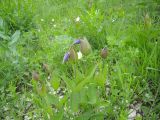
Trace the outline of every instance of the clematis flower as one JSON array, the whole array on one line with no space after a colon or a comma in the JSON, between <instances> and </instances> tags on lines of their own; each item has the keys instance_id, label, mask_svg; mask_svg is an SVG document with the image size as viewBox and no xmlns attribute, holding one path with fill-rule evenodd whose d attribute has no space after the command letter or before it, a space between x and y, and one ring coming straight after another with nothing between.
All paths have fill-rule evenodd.
<instances>
[{"instance_id":1,"label":"clematis flower","mask_svg":"<svg viewBox=\"0 0 160 120\"><path fill-rule=\"evenodd\" d=\"M101 51L100 56L101 54L101 57L105 59L107 57L108 53L108 51L106 47L104 47Z\"/></svg>"},{"instance_id":2,"label":"clematis flower","mask_svg":"<svg viewBox=\"0 0 160 120\"><path fill-rule=\"evenodd\" d=\"M45 63L43 63L42 66L43 70L47 73L50 73L49 65Z\"/></svg>"},{"instance_id":3,"label":"clematis flower","mask_svg":"<svg viewBox=\"0 0 160 120\"><path fill-rule=\"evenodd\" d=\"M81 40L79 39L77 40L72 44L80 44Z\"/></svg>"},{"instance_id":4,"label":"clematis flower","mask_svg":"<svg viewBox=\"0 0 160 120\"><path fill-rule=\"evenodd\" d=\"M74 61L77 60L78 57L76 52L75 51L73 47L71 47L69 51L70 55L70 60Z\"/></svg>"},{"instance_id":5,"label":"clematis flower","mask_svg":"<svg viewBox=\"0 0 160 120\"><path fill-rule=\"evenodd\" d=\"M91 53L92 49L87 39L85 38L83 38L80 43L80 49L82 53L82 54L87 55L90 53Z\"/></svg>"},{"instance_id":6,"label":"clematis flower","mask_svg":"<svg viewBox=\"0 0 160 120\"><path fill-rule=\"evenodd\" d=\"M83 39L79 39L74 42L73 44L80 44L80 50L82 54L87 55L90 53L91 53L92 49L87 39L84 37Z\"/></svg>"},{"instance_id":7,"label":"clematis flower","mask_svg":"<svg viewBox=\"0 0 160 120\"><path fill-rule=\"evenodd\" d=\"M72 45L68 52L64 55L63 62L64 63L68 61L76 61L78 58L77 54L74 49Z\"/></svg>"},{"instance_id":8,"label":"clematis flower","mask_svg":"<svg viewBox=\"0 0 160 120\"><path fill-rule=\"evenodd\" d=\"M68 51L64 56L63 60L63 64L64 63L69 60L70 54Z\"/></svg>"}]
</instances>

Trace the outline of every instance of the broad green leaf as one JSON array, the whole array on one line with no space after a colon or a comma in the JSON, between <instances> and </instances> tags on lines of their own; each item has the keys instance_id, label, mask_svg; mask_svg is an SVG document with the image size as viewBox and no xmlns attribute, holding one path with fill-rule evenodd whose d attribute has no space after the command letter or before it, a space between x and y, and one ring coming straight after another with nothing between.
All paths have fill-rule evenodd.
<instances>
[{"instance_id":1,"label":"broad green leaf","mask_svg":"<svg viewBox=\"0 0 160 120\"><path fill-rule=\"evenodd\" d=\"M51 79L51 84L54 89L57 90L59 88L60 82L60 78L56 75L54 75L52 81Z\"/></svg>"},{"instance_id":2,"label":"broad green leaf","mask_svg":"<svg viewBox=\"0 0 160 120\"><path fill-rule=\"evenodd\" d=\"M74 91L80 91L83 87L83 86L93 80L95 80L93 78L95 71L97 67L96 65L91 72L88 77L78 84L76 88L75 87Z\"/></svg>"},{"instance_id":3,"label":"broad green leaf","mask_svg":"<svg viewBox=\"0 0 160 120\"><path fill-rule=\"evenodd\" d=\"M93 104L95 104L97 100L97 92L96 85L94 84L90 84L88 87L87 95L88 97L88 101L89 99L88 103Z\"/></svg>"},{"instance_id":4,"label":"broad green leaf","mask_svg":"<svg viewBox=\"0 0 160 120\"><path fill-rule=\"evenodd\" d=\"M60 83L60 81L51 81L52 86L56 91L59 87Z\"/></svg>"},{"instance_id":5,"label":"broad green leaf","mask_svg":"<svg viewBox=\"0 0 160 120\"><path fill-rule=\"evenodd\" d=\"M88 88L84 87L80 92L80 103L87 103L87 92Z\"/></svg>"},{"instance_id":6,"label":"broad green leaf","mask_svg":"<svg viewBox=\"0 0 160 120\"><path fill-rule=\"evenodd\" d=\"M56 107L58 104L59 99L54 95L47 94L44 98L47 104L50 105L54 104Z\"/></svg>"},{"instance_id":7,"label":"broad green leaf","mask_svg":"<svg viewBox=\"0 0 160 120\"><path fill-rule=\"evenodd\" d=\"M10 46L16 43L20 37L20 31L18 29L11 37L11 42L9 44Z\"/></svg>"},{"instance_id":8,"label":"broad green leaf","mask_svg":"<svg viewBox=\"0 0 160 120\"><path fill-rule=\"evenodd\" d=\"M79 93L75 92L73 92L70 97L70 105L71 109L73 112L77 112L79 110L79 106L80 98L79 100L80 96L79 98Z\"/></svg>"}]
</instances>

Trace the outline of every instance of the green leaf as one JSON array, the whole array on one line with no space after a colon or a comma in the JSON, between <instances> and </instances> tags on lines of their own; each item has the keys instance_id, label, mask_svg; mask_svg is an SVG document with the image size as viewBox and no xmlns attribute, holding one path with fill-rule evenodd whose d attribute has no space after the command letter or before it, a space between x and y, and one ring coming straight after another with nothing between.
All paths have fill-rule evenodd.
<instances>
[{"instance_id":1,"label":"green leaf","mask_svg":"<svg viewBox=\"0 0 160 120\"><path fill-rule=\"evenodd\" d=\"M87 103L87 92L88 88L84 87L80 92L80 103Z\"/></svg>"},{"instance_id":2,"label":"green leaf","mask_svg":"<svg viewBox=\"0 0 160 120\"><path fill-rule=\"evenodd\" d=\"M75 112L79 110L79 103L80 101L79 100L80 96L79 98L79 93L75 92L73 92L70 97L70 106L72 111Z\"/></svg>"},{"instance_id":3,"label":"green leaf","mask_svg":"<svg viewBox=\"0 0 160 120\"><path fill-rule=\"evenodd\" d=\"M93 112L93 109L89 109L91 110L88 110L81 115L76 118L76 120L89 120L89 119L91 116Z\"/></svg>"},{"instance_id":4,"label":"green leaf","mask_svg":"<svg viewBox=\"0 0 160 120\"><path fill-rule=\"evenodd\" d=\"M55 117L57 120L62 120L63 118L64 113L63 108L62 111L61 109Z\"/></svg>"},{"instance_id":5,"label":"green leaf","mask_svg":"<svg viewBox=\"0 0 160 120\"><path fill-rule=\"evenodd\" d=\"M62 78L66 84L67 85L67 89L68 87L71 91L72 90L74 89L76 85L74 81L70 79L69 79L64 75L63 74Z\"/></svg>"},{"instance_id":6,"label":"green leaf","mask_svg":"<svg viewBox=\"0 0 160 120\"><path fill-rule=\"evenodd\" d=\"M95 84L91 84L87 87L89 87L87 93L89 102L88 100L88 102L91 104L95 104L97 100L97 92L96 85Z\"/></svg>"},{"instance_id":7,"label":"green leaf","mask_svg":"<svg viewBox=\"0 0 160 120\"><path fill-rule=\"evenodd\" d=\"M53 104L57 106L58 104L59 99L54 95L51 95L49 94L44 97L44 98L46 102L48 105L52 105Z\"/></svg>"},{"instance_id":8,"label":"green leaf","mask_svg":"<svg viewBox=\"0 0 160 120\"><path fill-rule=\"evenodd\" d=\"M0 33L0 38L4 39L5 40L9 40L10 38L10 37L1 32Z\"/></svg>"},{"instance_id":9,"label":"green leaf","mask_svg":"<svg viewBox=\"0 0 160 120\"><path fill-rule=\"evenodd\" d=\"M94 75L95 71L97 67L96 65L91 72L88 77L78 84L76 88L75 87L74 91L80 91L83 87L84 85L88 83L92 80L94 80L92 78Z\"/></svg>"},{"instance_id":10,"label":"green leaf","mask_svg":"<svg viewBox=\"0 0 160 120\"><path fill-rule=\"evenodd\" d=\"M59 88L60 82L60 78L56 75L54 75L52 81L51 79L51 84L54 89L57 90Z\"/></svg>"},{"instance_id":11,"label":"green leaf","mask_svg":"<svg viewBox=\"0 0 160 120\"><path fill-rule=\"evenodd\" d=\"M18 29L11 37L11 42L9 44L10 46L16 43L20 37L20 31Z\"/></svg>"}]
</instances>

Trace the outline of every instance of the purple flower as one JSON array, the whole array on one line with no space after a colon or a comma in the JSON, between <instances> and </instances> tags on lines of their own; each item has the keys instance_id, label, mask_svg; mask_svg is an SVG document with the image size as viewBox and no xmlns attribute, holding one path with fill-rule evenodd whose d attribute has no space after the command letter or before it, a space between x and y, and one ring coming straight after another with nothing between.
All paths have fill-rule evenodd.
<instances>
[{"instance_id":1,"label":"purple flower","mask_svg":"<svg viewBox=\"0 0 160 120\"><path fill-rule=\"evenodd\" d=\"M67 60L68 62L68 60L70 56L70 52L68 52L64 55L63 62L64 64Z\"/></svg>"},{"instance_id":2,"label":"purple flower","mask_svg":"<svg viewBox=\"0 0 160 120\"><path fill-rule=\"evenodd\" d=\"M76 41L72 44L80 44L81 41L78 39L79 40L74 40Z\"/></svg>"}]
</instances>

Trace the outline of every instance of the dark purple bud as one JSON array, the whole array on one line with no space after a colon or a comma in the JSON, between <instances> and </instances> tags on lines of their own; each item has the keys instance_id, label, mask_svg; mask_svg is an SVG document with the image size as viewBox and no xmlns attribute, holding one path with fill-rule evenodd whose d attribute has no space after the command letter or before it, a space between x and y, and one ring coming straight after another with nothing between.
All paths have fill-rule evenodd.
<instances>
[{"instance_id":1,"label":"dark purple bud","mask_svg":"<svg viewBox=\"0 0 160 120\"><path fill-rule=\"evenodd\" d=\"M72 44L80 44L81 41L78 39L79 40L74 40L76 41Z\"/></svg>"},{"instance_id":2,"label":"dark purple bud","mask_svg":"<svg viewBox=\"0 0 160 120\"><path fill-rule=\"evenodd\" d=\"M69 56L70 58L70 53L68 52L64 55L63 62L64 64L67 60L68 62Z\"/></svg>"}]
</instances>

